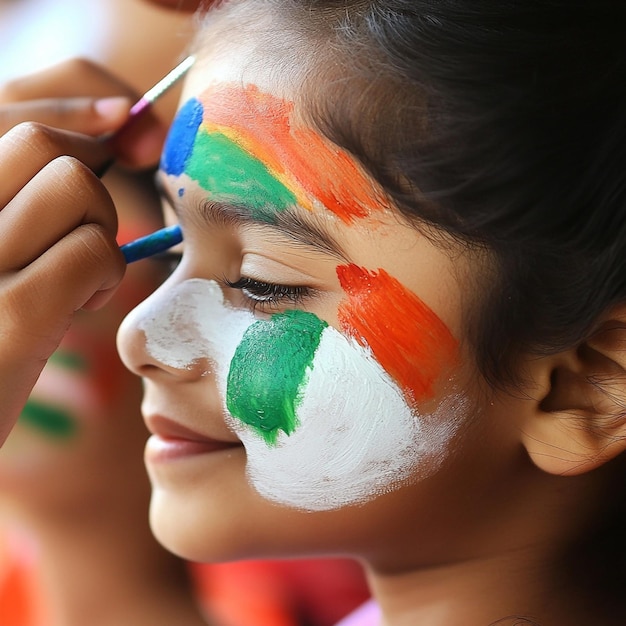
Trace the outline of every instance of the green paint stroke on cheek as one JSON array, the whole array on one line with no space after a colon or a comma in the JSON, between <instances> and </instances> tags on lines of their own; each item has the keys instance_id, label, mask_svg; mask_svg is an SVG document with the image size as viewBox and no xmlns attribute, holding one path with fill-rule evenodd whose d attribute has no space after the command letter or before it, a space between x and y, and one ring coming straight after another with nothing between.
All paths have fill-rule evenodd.
<instances>
[{"instance_id":1,"label":"green paint stroke on cheek","mask_svg":"<svg viewBox=\"0 0 626 626\"><path fill-rule=\"evenodd\" d=\"M232 359L227 384L227 407L232 415L255 429L269 445L275 445L279 429L290 435L298 425L296 411L313 365L313 361L323 331L328 325L313 314L294 310L274 315L271 319L258 321L247 329Z\"/></svg>"},{"instance_id":2,"label":"green paint stroke on cheek","mask_svg":"<svg viewBox=\"0 0 626 626\"><path fill-rule=\"evenodd\" d=\"M273 176L262 162L252 156L236 143L220 132L209 132L201 127L196 138L193 151L185 167L185 173L192 179L197 181L202 188L211 193L211 199L233 203L243 203L246 207L258 210L260 219L267 218L267 209L271 207L273 211L282 211L297 204L295 195Z\"/></svg>"},{"instance_id":3,"label":"green paint stroke on cheek","mask_svg":"<svg viewBox=\"0 0 626 626\"><path fill-rule=\"evenodd\" d=\"M76 422L65 410L42 403L30 398L27 402L19 418L20 423L27 424L36 428L46 434L59 439L64 438L68 438L74 435L76 431Z\"/></svg>"}]
</instances>

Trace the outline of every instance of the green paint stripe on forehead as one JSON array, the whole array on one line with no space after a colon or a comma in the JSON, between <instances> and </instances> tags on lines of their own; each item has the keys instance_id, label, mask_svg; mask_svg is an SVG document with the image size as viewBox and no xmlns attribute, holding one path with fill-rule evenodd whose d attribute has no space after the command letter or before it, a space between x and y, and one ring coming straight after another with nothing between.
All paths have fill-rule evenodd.
<instances>
[{"instance_id":1,"label":"green paint stripe on forehead","mask_svg":"<svg viewBox=\"0 0 626 626\"><path fill-rule=\"evenodd\" d=\"M235 142L219 131L210 132L202 126L196 137L193 150L185 166L185 173L211 194L210 200L226 202L233 204L240 204L257 212L254 217L271 221L272 212L285 210L296 205L296 196L271 174L267 167L259 160L252 156Z\"/></svg>"},{"instance_id":2,"label":"green paint stripe on forehead","mask_svg":"<svg viewBox=\"0 0 626 626\"><path fill-rule=\"evenodd\" d=\"M227 407L232 415L252 427L270 445L275 444L280 430L290 435L298 425L296 411L323 332L328 325L313 314L294 310L274 315L270 320L258 320L247 329L231 361L227 384Z\"/></svg>"},{"instance_id":3,"label":"green paint stripe on forehead","mask_svg":"<svg viewBox=\"0 0 626 626\"><path fill-rule=\"evenodd\" d=\"M19 418L20 423L28 424L49 435L55 438L68 438L74 435L76 430L76 422L65 410L42 403L30 398L27 402Z\"/></svg>"}]
</instances>

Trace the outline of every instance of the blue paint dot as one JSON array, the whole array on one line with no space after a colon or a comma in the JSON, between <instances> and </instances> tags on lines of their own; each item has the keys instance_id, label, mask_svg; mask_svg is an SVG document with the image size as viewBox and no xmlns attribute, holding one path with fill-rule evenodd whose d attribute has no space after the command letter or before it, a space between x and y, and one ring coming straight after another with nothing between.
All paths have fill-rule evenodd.
<instances>
[{"instance_id":1,"label":"blue paint dot","mask_svg":"<svg viewBox=\"0 0 626 626\"><path fill-rule=\"evenodd\" d=\"M183 197L185 193L185 189L184 188L180 188L178 191L178 195L179 197Z\"/></svg>"},{"instance_id":2,"label":"blue paint dot","mask_svg":"<svg viewBox=\"0 0 626 626\"><path fill-rule=\"evenodd\" d=\"M193 151L196 135L203 118L203 108L201 102L193 97L181 107L171 127L166 140L162 155L160 167L167 174L180 175L184 172L186 164Z\"/></svg>"}]
</instances>

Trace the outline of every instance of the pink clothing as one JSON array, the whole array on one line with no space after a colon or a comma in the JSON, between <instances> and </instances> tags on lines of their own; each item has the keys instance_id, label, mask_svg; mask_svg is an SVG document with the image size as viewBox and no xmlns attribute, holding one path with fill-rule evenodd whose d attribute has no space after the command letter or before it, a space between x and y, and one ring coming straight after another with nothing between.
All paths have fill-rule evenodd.
<instances>
[{"instance_id":1,"label":"pink clothing","mask_svg":"<svg viewBox=\"0 0 626 626\"><path fill-rule=\"evenodd\" d=\"M336 626L378 626L381 615L378 606L372 599L364 604L338 623Z\"/></svg>"}]
</instances>

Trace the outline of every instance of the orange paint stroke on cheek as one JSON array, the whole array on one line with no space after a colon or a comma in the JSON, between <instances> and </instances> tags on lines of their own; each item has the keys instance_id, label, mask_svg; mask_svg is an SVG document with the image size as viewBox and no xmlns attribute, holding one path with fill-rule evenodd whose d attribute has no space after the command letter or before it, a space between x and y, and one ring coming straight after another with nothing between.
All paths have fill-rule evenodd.
<instances>
[{"instance_id":1,"label":"orange paint stroke on cheek","mask_svg":"<svg viewBox=\"0 0 626 626\"><path fill-rule=\"evenodd\" d=\"M221 84L210 88L199 97L204 109L203 126L209 132L220 132L264 164L276 179L293 193L302 207L313 210L318 202L347 223L389 206L382 192L365 174L354 159L310 128L292 125L293 103L261 91L254 85L243 86L228 84Z\"/></svg>"},{"instance_id":2,"label":"orange paint stroke on cheek","mask_svg":"<svg viewBox=\"0 0 626 626\"><path fill-rule=\"evenodd\" d=\"M341 286L349 297L339 308L339 318L343 331L357 340L361 345L368 346L379 363L396 381L406 393L409 403L424 401L434 397L434 384L447 369L454 365L458 357L458 343L447 327L433 311L413 293L382 269L375 272L351 264L339 266L337 272Z\"/></svg>"}]
</instances>

